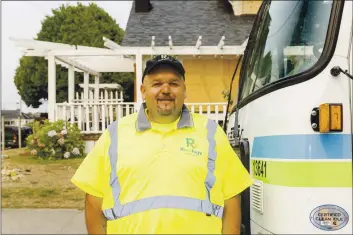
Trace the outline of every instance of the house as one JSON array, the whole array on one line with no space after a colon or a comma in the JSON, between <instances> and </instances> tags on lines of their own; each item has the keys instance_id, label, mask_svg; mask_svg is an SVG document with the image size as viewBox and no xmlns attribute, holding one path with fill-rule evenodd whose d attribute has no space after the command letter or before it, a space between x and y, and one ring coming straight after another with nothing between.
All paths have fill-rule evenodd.
<instances>
[{"instance_id":1,"label":"house","mask_svg":"<svg viewBox=\"0 0 353 235\"><path fill-rule=\"evenodd\" d=\"M225 95L229 93L230 84L239 56L243 51L236 52L225 55L221 53L223 45L230 46L245 46L261 1L158 1L140 0L134 1L121 46L126 47L166 47L170 46L191 47L198 47L203 46L214 47L214 52L201 55L197 53L190 55L178 54L172 50L169 52L182 62L186 70L186 83L188 91L186 102L191 109L196 112L207 113L209 107L209 112L214 113L217 109L222 112L217 120L222 124L224 117L224 109L227 103ZM233 83L232 100L236 101L237 93L238 75L240 71L238 71ZM150 55L144 55L143 64L149 59Z\"/></svg>"},{"instance_id":2,"label":"house","mask_svg":"<svg viewBox=\"0 0 353 235\"><path fill-rule=\"evenodd\" d=\"M125 34L122 45L118 45L107 38L103 37L105 48L99 48L83 46L76 46L60 43L45 42L31 39L12 39L18 47L24 48L24 56L41 56L48 60L48 120L53 121L61 119L77 125L86 140L86 152L90 150L99 136L107 126L115 120L132 113L138 111L143 101L139 89L142 82L142 75L146 61L155 55L162 54L168 54L176 57L183 63L186 70L186 79L188 94L186 104L191 111L201 113L223 124L227 111L227 101L224 94L228 92L235 68L243 52L259 6L261 2L256 1L159 1L136 0L132 6ZM100 77L102 72L134 72L134 79L135 93L134 102L126 102L120 99L116 86L114 92L108 91L106 86L100 83ZM68 102L62 103L56 103L56 64L68 69ZM82 84L83 94L75 96L74 78L76 72L84 74ZM236 101L239 70L233 82L232 100ZM94 84L90 84L90 75L94 77ZM99 96L102 92L109 95Z\"/></svg>"},{"instance_id":3,"label":"house","mask_svg":"<svg viewBox=\"0 0 353 235\"><path fill-rule=\"evenodd\" d=\"M4 125L7 126L19 126L20 120L19 122L19 117L21 117L21 122L21 126L23 126L28 123L34 121L35 118L32 115L21 112L21 116L20 115L20 110L18 109L16 110L3 110L2 109L1 114L4 118Z\"/></svg>"}]
</instances>

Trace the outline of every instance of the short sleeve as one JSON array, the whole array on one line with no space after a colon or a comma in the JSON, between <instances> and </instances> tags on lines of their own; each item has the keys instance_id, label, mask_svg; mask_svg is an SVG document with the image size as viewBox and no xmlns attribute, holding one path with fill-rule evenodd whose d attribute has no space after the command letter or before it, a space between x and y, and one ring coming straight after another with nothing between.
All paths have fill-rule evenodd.
<instances>
[{"instance_id":1,"label":"short sleeve","mask_svg":"<svg viewBox=\"0 0 353 235\"><path fill-rule=\"evenodd\" d=\"M253 179L251 177L249 173L242 163L240 159L235 152L231 146L227 137L223 130L219 126L216 133L217 158L220 158L221 162L221 166L224 168L224 172L222 182L222 189L224 200L226 200L237 195L243 191L247 188L253 183Z\"/></svg>"},{"instance_id":2,"label":"short sleeve","mask_svg":"<svg viewBox=\"0 0 353 235\"><path fill-rule=\"evenodd\" d=\"M80 189L88 194L98 197L104 197L104 193L108 185L109 187L109 175L110 169L108 169L109 165L109 159L107 155L110 142L109 133L108 131L104 131L93 148L88 154L78 168L71 180L71 182L75 185Z\"/></svg>"}]
</instances>

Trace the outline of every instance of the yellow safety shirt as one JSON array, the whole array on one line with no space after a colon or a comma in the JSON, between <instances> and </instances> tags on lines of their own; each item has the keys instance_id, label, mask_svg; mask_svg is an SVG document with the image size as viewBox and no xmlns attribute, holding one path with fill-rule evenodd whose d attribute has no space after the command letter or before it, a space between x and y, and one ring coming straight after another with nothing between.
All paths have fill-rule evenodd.
<instances>
[{"instance_id":1,"label":"yellow safety shirt","mask_svg":"<svg viewBox=\"0 0 353 235\"><path fill-rule=\"evenodd\" d=\"M205 181L208 171L207 167L209 146L206 124L208 120L205 116L188 112L185 106L180 118L173 123L167 124L150 123L144 111L127 116L118 121L118 148L116 171L121 191L119 197L121 205L146 198L167 195L206 199ZM107 234L221 234L222 228L222 219L213 215L209 216L201 212L190 210L171 208L157 208L132 214L113 220L107 220ZM216 144L215 148L217 155L214 172L215 180L214 184L210 191L210 201L214 204L224 207L224 201L238 194L252 184L252 179L231 147L223 130L217 125L214 138ZM111 169L109 154L109 147L111 143L111 138L109 132L105 130L94 147L84 160L73 177L72 182L83 191L94 196L103 198L102 211L114 207L113 189L110 185Z\"/></svg>"}]
</instances>

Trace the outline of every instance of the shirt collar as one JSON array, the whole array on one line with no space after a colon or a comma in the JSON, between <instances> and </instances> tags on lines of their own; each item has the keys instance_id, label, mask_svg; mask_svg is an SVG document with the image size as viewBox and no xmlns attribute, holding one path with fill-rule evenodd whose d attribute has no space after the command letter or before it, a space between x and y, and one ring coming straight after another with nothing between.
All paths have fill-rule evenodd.
<instances>
[{"instance_id":1,"label":"shirt collar","mask_svg":"<svg viewBox=\"0 0 353 235\"><path fill-rule=\"evenodd\" d=\"M137 119L136 124L136 130L140 132L142 132L151 128L151 124L146 115L145 109L147 104L143 103L140 108ZM193 121L192 116L185 104L184 104L182 108L181 117L177 125L177 128L180 129L186 127L193 127Z\"/></svg>"}]
</instances>

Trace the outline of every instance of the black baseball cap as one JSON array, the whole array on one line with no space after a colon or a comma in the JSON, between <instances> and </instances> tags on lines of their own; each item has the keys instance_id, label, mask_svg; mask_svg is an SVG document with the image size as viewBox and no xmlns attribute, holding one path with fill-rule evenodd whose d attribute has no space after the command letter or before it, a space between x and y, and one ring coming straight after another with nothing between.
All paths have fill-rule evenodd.
<instances>
[{"instance_id":1,"label":"black baseball cap","mask_svg":"<svg viewBox=\"0 0 353 235\"><path fill-rule=\"evenodd\" d=\"M180 61L168 55L159 55L146 62L146 67L143 74L142 81L143 82L145 76L148 74L155 68L159 65L164 64L169 65L177 71L183 78L185 81L185 70L183 66Z\"/></svg>"}]
</instances>

